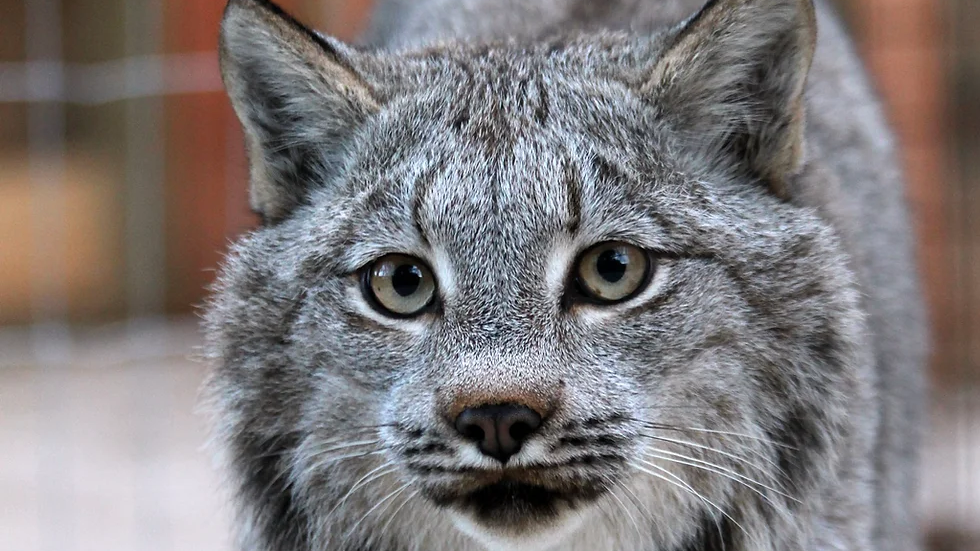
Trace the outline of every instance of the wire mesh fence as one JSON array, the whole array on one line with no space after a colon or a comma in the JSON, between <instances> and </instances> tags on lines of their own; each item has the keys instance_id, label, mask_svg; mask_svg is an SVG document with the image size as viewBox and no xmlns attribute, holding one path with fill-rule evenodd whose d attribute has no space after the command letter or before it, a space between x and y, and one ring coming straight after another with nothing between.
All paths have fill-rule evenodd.
<instances>
[{"instance_id":1,"label":"wire mesh fence","mask_svg":"<svg viewBox=\"0 0 980 551\"><path fill-rule=\"evenodd\" d=\"M189 360L200 339L192 316L228 240L255 223L246 204L244 155L239 128L222 94L214 43L223 0L0 0L0 447L0 548L24 550L137 549L144 550L229 549L227 509L203 448L207 434L194 406L205 367ZM980 400L977 393L980 328L975 322L980 288L980 163L980 94L980 5L974 0L841 0L902 137L934 328L934 416L926 447L924 502L935 549L980 549L980 493ZM296 0L281 3L324 30L348 40L356 36L370 7L370 1Z\"/></svg>"}]
</instances>

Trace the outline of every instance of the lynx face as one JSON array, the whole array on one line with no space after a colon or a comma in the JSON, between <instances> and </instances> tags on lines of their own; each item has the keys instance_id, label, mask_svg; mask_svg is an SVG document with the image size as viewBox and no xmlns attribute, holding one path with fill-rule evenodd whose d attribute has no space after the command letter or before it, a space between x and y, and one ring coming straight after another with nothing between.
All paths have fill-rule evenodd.
<instances>
[{"instance_id":1,"label":"lynx face","mask_svg":"<svg viewBox=\"0 0 980 551\"><path fill-rule=\"evenodd\" d=\"M469 540L441 531L449 525L489 547L542 549L567 539L584 520L621 541L676 548L697 537L732 550L755 542L755 549L781 548L773 527L794 521L804 491L823 477L848 426L847 411L859 385L851 367L860 361L860 318L846 262L833 233L814 211L795 204L787 194L799 171L802 84L812 50L812 12L805 1L716 2L698 17L660 37L586 36L537 44L448 45L403 55L358 52L306 30L271 6L257 0L235 0L229 6L223 29L223 69L231 97L246 130L252 167L252 203L266 223L237 245L222 274L208 317L211 352L217 364L212 385L242 511L242 537L257 549L350 549L428 541L431 549Z\"/></svg>"}]
</instances>

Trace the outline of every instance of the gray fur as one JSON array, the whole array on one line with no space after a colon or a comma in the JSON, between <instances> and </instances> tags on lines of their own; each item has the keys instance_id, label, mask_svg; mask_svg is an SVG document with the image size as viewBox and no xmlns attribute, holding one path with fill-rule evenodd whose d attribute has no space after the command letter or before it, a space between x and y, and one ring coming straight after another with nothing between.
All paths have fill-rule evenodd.
<instances>
[{"instance_id":1,"label":"gray fur","mask_svg":"<svg viewBox=\"0 0 980 551\"><path fill-rule=\"evenodd\" d=\"M267 223L237 242L220 275L206 322L214 370L209 386L218 443L239 511L239 548L252 551L476 551L482 549L667 551L918 550L914 486L924 350L922 316L893 141L840 26L821 2L814 13L809 0L714 0L699 13L697 0L417 0L383 3L368 38L383 50L360 51L308 32L261 0L231 0L223 26L223 74L250 143L253 204ZM483 496L477 469L496 481L502 469L453 432L447 418L470 404L523 402L547 413L545 423L512 462L532 469L514 473L514 495ZM659 265L648 290L621 305L601 306L569 300L571 262L590 245L607 240L628 241L654 252ZM415 255L430 264L440 284L439 307L415 320L385 318L363 298L357 273L387 252ZM549 488L546 507L531 507L541 496L530 488ZM463 497L480 494L485 511Z\"/></svg>"}]
</instances>

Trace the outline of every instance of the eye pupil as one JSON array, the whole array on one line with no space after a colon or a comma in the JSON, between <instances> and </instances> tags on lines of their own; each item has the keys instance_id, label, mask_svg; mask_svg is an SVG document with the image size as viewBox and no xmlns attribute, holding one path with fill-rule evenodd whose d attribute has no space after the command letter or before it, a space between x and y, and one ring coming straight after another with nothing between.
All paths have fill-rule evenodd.
<instances>
[{"instance_id":1,"label":"eye pupil","mask_svg":"<svg viewBox=\"0 0 980 551\"><path fill-rule=\"evenodd\" d=\"M402 297L410 297L418 291L421 285L424 276L418 266L410 264L404 264L397 267L394 272L391 279L392 287L397 294Z\"/></svg>"},{"instance_id":2,"label":"eye pupil","mask_svg":"<svg viewBox=\"0 0 980 551\"><path fill-rule=\"evenodd\" d=\"M626 274L629 263L629 257L625 252L617 249L610 249L601 253L596 260L596 270L597 274L609 283L616 283L623 279Z\"/></svg>"}]
</instances>

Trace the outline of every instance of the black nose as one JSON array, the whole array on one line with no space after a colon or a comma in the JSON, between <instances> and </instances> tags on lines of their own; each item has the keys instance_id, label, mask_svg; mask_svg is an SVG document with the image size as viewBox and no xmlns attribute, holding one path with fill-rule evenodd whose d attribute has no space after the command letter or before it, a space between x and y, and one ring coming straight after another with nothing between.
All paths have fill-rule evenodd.
<instances>
[{"instance_id":1,"label":"black nose","mask_svg":"<svg viewBox=\"0 0 980 551\"><path fill-rule=\"evenodd\" d=\"M483 453L504 463L519 451L526 438L539 428L541 421L541 416L529 407L518 405L495 405L466 409L455 419L455 428L463 437L478 443Z\"/></svg>"}]
</instances>

